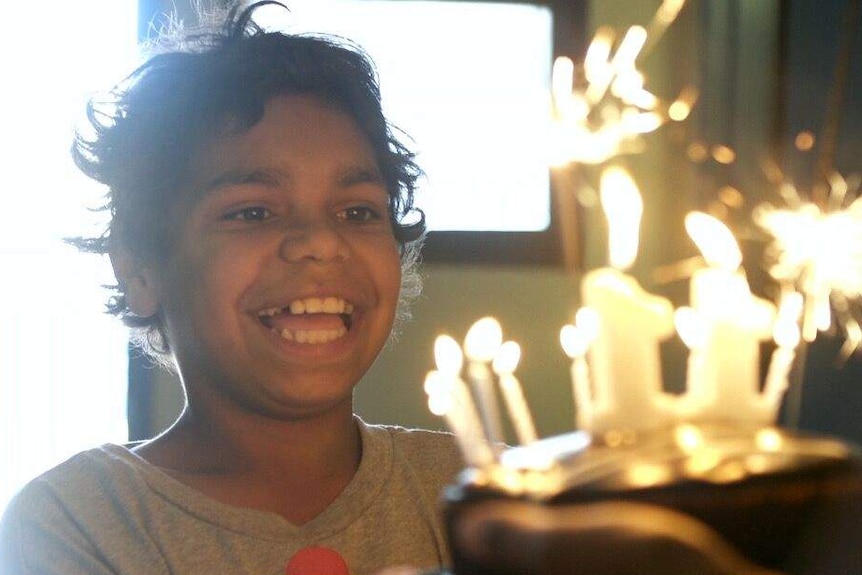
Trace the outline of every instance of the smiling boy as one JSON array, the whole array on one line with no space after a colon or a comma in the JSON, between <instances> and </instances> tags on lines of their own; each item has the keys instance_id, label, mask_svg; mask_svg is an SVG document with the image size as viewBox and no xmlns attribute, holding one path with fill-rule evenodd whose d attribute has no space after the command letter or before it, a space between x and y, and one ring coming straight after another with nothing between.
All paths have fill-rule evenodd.
<instances>
[{"instance_id":1,"label":"smiling boy","mask_svg":"<svg viewBox=\"0 0 862 575\"><path fill-rule=\"evenodd\" d=\"M188 33L179 48L153 57L116 90L112 102L90 104L91 134L78 136L73 153L82 170L108 187L109 228L103 237L77 241L85 249L110 255L119 285L109 308L132 326L142 347L155 358L174 367L182 380L187 405L174 425L154 439L132 446L107 445L78 455L27 485L10 504L0 526L1 573L256 573L342 573L367 574L398 563L437 568L448 561L438 507L439 493L462 465L450 435L368 425L353 415L352 390L388 340L405 287L401 268L410 277L425 225L412 203L418 169L383 117L373 68L360 50L335 40L262 31L250 19L260 4L232 10L223 28Z\"/></svg>"}]
</instances>

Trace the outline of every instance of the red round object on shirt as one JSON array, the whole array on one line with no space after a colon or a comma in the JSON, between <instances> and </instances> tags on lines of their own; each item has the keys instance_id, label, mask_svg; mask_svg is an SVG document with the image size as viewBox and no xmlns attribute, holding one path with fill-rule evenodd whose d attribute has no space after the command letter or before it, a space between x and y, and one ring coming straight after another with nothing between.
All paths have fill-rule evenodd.
<instances>
[{"instance_id":1,"label":"red round object on shirt","mask_svg":"<svg viewBox=\"0 0 862 575\"><path fill-rule=\"evenodd\" d=\"M309 547L296 552L288 563L286 568L285 575L350 575L346 562L338 552L326 547Z\"/></svg>"}]
</instances>

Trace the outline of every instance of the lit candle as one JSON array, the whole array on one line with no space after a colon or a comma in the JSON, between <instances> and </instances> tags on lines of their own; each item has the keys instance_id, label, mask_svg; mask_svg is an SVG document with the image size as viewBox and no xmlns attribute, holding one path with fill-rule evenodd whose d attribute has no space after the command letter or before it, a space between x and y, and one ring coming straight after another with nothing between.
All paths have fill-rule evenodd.
<instances>
[{"instance_id":1,"label":"lit candle","mask_svg":"<svg viewBox=\"0 0 862 575\"><path fill-rule=\"evenodd\" d=\"M449 427L457 437L466 461L472 465L480 466L493 462L494 456L490 449L468 387L460 376L463 363L463 353L457 342L449 336L441 335L435 340L434 353L437 370L427 374L424 388L428 396L428 404L430 412L444 417Z\"/></svg>"},{"instance_id":2,"label":"lit candle","mask_svg":"<svg viewBox=\"0 0 862 575\"><path fill-rule=\"evenodd\" d=\"M500 387L516 434L521 445L526 445L537 440L537 434L533 420L525 399L521 385L514 373L520 359L521 352L520 347L516 342L509 341L502 344L494 358L492 364L493 371L498 375Z\"/></svg>"},{"instance_id":3,"label":"lit candle","mask_svg":"<svg viewBox=\"0 0 862 575\"><path fill-rule=\"evenodd\" d=\"M581 429L588 429L592 428L593 402L589 371L589 367L586 360L586 354L592 341L597 337L600 324L600 320L596 311L590 308L584 307L577 311L575 325L564 325L560 333L560 342L566 355L573 360L570 369L575 412L575 426Z\"/></svg>"},{"instance_id":4,"label":"lit candle","mask_svg":"<svg viewBox=\"0 0 862 575\"><path fill-rule=\"evenodd\" d=\"M691 305L706 322L706 333L702 348L692 352L700 354L697 374L688 385L707 394L700 417L706 419L729 419L744 420L759 419L763 416L760 405L760 342L770 338L775 312L775 305L752 294L740 266L742 258L737 244L727 227L715 218L704 213L694 212L687 215L685 222L687 230L710 266L693 274L690 289Z\"/></svg>"},{"instance_id":5,"label":"lit candle","mask_svg":"<svg viewBox=\"0 0 862 575\"><path fill-rule=\"evenodd\" d=\"M459 405L459 399L456 395L452 379L446 376L439 371L430 371L426 376L424 388L428 396L428 408L431 413L444 418L449 428L453 433L467 465L475 467L482 467L493 463L495 458L487 443L480 437L475 436L475 429L471 428L469 419L463 417L462 405Z\"/></svg>"},{"instance_id":6,"label":"lit candle","mask_svg":"<svg viewBox=\"0 0 862 575\"><path fill-rule=\"evenodd\" d=\"M661 426L667 414L658 400L663 394L659 343L673 334L673 308L668 300L648 293L630 276L620 271L629 267L636 257L641 213L643 205L637 186L622 168L611 167L605 170L601 179L601 202L607 216L610 233L609 242L611 267L592 271L585 276L582 286L584 304L597 311L600 321L598 333L588 352L591 366L595 408L591 422L594 432L615 428L644 428Z\"/></svg>"},{"instance_id":7,"label":"lit candle","mask_svg":"<svg viewBox=\"0 0 862 575\"><path fill-rule=\"evenodd\" d=\"M469 380L472 385L478 406L478 410L483 424L486 436L492 444L503 444L504 437L495 388L493 374L489 366L502 343L502 330L498 321L492 317L485 317L474 323L468 331L464 343L464 353L469 361L467 371Z\"/></svg>"}]
</instances>

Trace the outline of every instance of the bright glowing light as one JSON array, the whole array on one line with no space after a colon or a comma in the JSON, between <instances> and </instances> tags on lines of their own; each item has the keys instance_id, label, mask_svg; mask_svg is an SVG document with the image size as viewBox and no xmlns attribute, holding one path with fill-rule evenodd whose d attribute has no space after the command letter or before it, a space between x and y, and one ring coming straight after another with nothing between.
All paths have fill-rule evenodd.
<instances>
[{"instance_id":1,"label":"bright glowing light","mask_svg":"<svg viewBox=\"0 0 862 575\"><path fill-rule=\"evenodd\" d=\"M673 22L686 2L683 0L664 0L658 10L655 17L659 21L664 24L669 24Z\"/></svg>"},{"instance_id":2,"label":"bright glowing light","mask_svg":"<svg viewBox=\"0 0 862 575\"><path fill-rule=\"evenodd\" d=\"M452 409L454 402L451 394L441 393L437 393L433 394L429 394L428 401L428 408L431 413L437 416L444 416L449 413Z\"/></svg>"},{"instance_id":3,"label":"bright glowing light","mask_svg":"<svg viewBox=\"0 0 862 575\"><path fill-rule=\"evenodd\" d=\"M758 431L755 437L755 443L760 450L770 452L776 452L780 451L784 443L784 440L779 432L770 428L766 428Z\"/></svg>"},{"instance_id":4,"label":"bright glowing light","mask_svg":"<svg viewBox=\"0 0 862 575\"><path fill-rule=\"evenodd\" d=\"M609 251L610 265L618 269L626 269L636 260L639 240L640 224L643 208L643 203L641 195L634 181L625 169L615 166L611 166L603 171L601 178L600 196L603 209L607 217L609 228Z\"/></svg>"},{"instance_id":5,"label":"bright glowing light","mask_svg":"<svg viewBox=\"0 0 862 575\"><path fill-rule=\"evenodd\" d=\"M555 102L559 104L571 97L571 93L574 80L574 63L570 58L562 56L555 59L552 70L552 94Z\"/></svg>"},{"instance_id":6,"label":"bright glowing light","mask_svg":"<svg viewBox=\"0 0 862 575\"><path fill-rule=\"evenodd\" d=\"M591 164L602 163L619 154L637 151L640 136L658 129L668 117L680 121L687 117L696 98L696 91L687 88L673 104L673 111L657 96L645 88L645 78L636 63L648 40L648 32L643 26L631 26L613 51L615 32L606 26L598 29L587 50L583 63L585 86L573 86L575 65L567 58L558 58L554 64L551 83L555 114L555 121L551 131L549 156L552 164L560 166L572 162ZM674 19L684 3L680 0L669 0L660 7L649 27L655 41Z\"/></svg>"},{"instance_id":7,"label":"bright glowing light","mask_svg":"<svg viewBox=\"0 0 862 575\"><path fill-rule=\"evenodd\" d=\"M450 392L452 387L452 379L445 374L439 371L431 371L427 373L423 386L424 391L428 396L433 395Z\"/></svg>"},{"instance_id":8,"label":"bright glowing light","mask_svg":"<svg viewBox=\"0 0 862 575\"><path fill-rule=\"evenodd\" d=\"M777 314L773 332L773 336L774 340L778 346L788 348L795 348L799 343L801 336L798 322L803 310L804 301L802 295L797 292L792 292L784 295L781 300Z\"/></svg>"},{"instance_id":9,"label":"bright glowing light","mask_svg":"<svg viewBox=\"0 0 862 575\"><path fill-rule=\"evenodd\" d=\"M730 230L717 218L701 212L690 212L685 219L685 226L688 233L697 246L706 261L710 266L719 267L730 270L736 270L742 262L742 255L737 242Z\"/></svg>"},{"instance_id":10,"label":"bright glowing light","mask_svg":"<svg viewBox=\"0 0 862 575\"><path fill-rule=\"evenodd\" d=\"M500 374L512 374L516 369L520 360L521 352L520 346L517 342L511 341L507 341L500 346L492 362L492 368L495 373Z\"/></svg>"},{"instance_id":11,"label":"bright glowing light","mask_svg":"<svg viewBox=\"0 0 862 575\"><path fill-rule=\"evenodd\" d=\"M600 27L597 31L587 50L584 62L584 70L586 79L590 84L594 84L608 81L607 77L610 72L609 61L614 35L613 30L607 27Z\"/></svg>"},{"instance_id":12,"label":"bright glowing light","mask_svg":"<svg viewBox=\"0 0 862 575\"><path fill-rule=\"evenodd\" d=\"M569 358L583 357L588 350L590 341L577 326L568 324L561 328L560 335L560 342L564 351Z\"/></svg>"},{"instance_id":13,"label":"bright glowing light","mask_svg":"<svg viewBox=\"0 0 862 575\"><path fill-rule=\"evenodd\" d=\"M784 183L781 188L790 205L784 209L767 204L758 207L753 214L754 221L774 237L767 254L770 263L769 272L778 281L799 291L804 297L802 316L802 338L809 342L815 339L817 332L829 329L833 324L843 331L847 339L843 352L845 356L858 348L862 338L857 314L862 290L862 199L857 198L847 206L844 200L850 189L846 181L835 173L830 179L830 195L825 209L811 202L798 200L799 194L791 184Z\"/></svg>"},{"instance_id":14,"label":"bright glowing light","mask_svg":"<svg viewBox=\"0 0 862 575\"><path fill-rule=\"evenodd\" d=\"M675 440L678 446L685 452L693 452L702 446L704 441L702 432L697 426L688 424L676 426L674 433Z\"/></svg>"},{"instance_id":15,"label":"bright glowing light","mask_svg":"<svg viewBox=\"0 0 862 575\"><path fill-rule=\"evenodd\" d=\"M647 39L647 30L641 26L631 26L624 36L613 58L612 63L613 68L617 71L621 71L635 68L635 62Z\"/></svg>"},{"instance_id":16,"label":"bright glowing light","mask_svg":"<svg viewBox=\"0 0 862 575\"><path fill-rule=\"evenodd\" d=\"M736 154L733 149L725 145L715 145L710 151L713 158L716 162L727 165L732 164L736 159Z\"/></svg>"},{"instance_id":17,"label":"bright glowing light","mask_svg":"<svg viewBox=\"0 0 862 575\"><path fill-rule=\"evenodd\" d=\"M699 349L703 347L706 342L708 334L708 323L700 315L697 311L690 307L684 306L674 311L674 322L677 333L685 344L690 349Z\"/></svg>"},{"instance_id":18,"label":"bright glowing light","mask_svg":"<svg viewBox=\"0 0 862 575\"><path fill-rule=\"evenodd\" d=\"M39 33L63 48L55 50L32 50L23 56L20 49L33 41L32 28L10 25L0 40L4 75L26 81L26 89L5 89L0 93L3 133L8 142L16 142L4 148L4 207L9 214L38 213L38 217L11 217L0 228L0 265L4 278L0 288L3 305L0 311L0 472L0 514L11 496L27 481L79 451L108 442L123 444L129 440L127 415L128 333L122 323L102 312L107 294L100 284L115 283L107 258L80 254L62 242L62 237L97 234L99 219L86 208L104 203L104 189L75 168L68 152L73 129L84 113L86 98L95 90L105 89L130 71L138 57L136 46L137 1L125 0L90 0L86 2L51 2L44 13L30 3L15 2L4 4L4 16L11 22L38 22Z\"/></svg>"},{"instance_id":19,"label":"bright glowing light","mask_svg":"<svg viewBox=\"0 0 862 575\"><path fill-rule=\"evenodd\" d=\"M675 121L683 121L688 117L691 111L691 106L687 102L679 101L675 101L668 107L668 116Z\"/></svg>"},{"instance_id":20,"label":"bright glowing light","mask_svg":"<svg viewBox=\"0 0 862 575\"><path fill-rule=\"evenodd\" d=\"M624 132L631 134L640 134L652 132L662 124L662 119L660 115L652 112L640 112L629 109L625 110L620 120L620 124Z\"/></svg>"},{"instance_id":21,"label":"bright glowing light","mask_svg":"<svg viewBox=\"0 0 862 575\"><path fill-rule=\"evenodd\" d=\"M571 358L581 357L585 355L593 341L598 337L601 323L601 319L599 313L595 309L585 306L578 309L575 315L575 325L564 325L560 332L560 342L566 355Z\"/></svg>"},{"instance_id":22,"label":"bright glowing light","mask_svg":"<svg viewBox=\"0 0 862 575\"><path fill-rule=\"evenodd\" d=\"M576 324L587 339L591 342L598 336L600 328L601 320L600 316L597 310L591 307L585 306L578 309L575 315Z\"/></svg>"},{"instance_id":23,"label":"bright glowing light","mask_svg":"<svg viewBox=\"0 0 862 575\"><path fill-rule=\"evenodd\" d=\"M434 352L435 360L438 370L442 373L450 376L459 374L462 368L463 362L463 354L461 349L457 342L451 337L447 335L440 335L435 339Z\"/></svg>"},{"instance_id":24,"label":"bright glowing light","mask_svg":"<svg viewBox=\"0 0 862 575\"><path fill-rule=\"evenodd\" d=\"M794 143L796 148L801 151L808 151L812 149L814 145L815 141L814 134L810 131L806 130L798 133L795 138Z\"/></svg>"},{"instance_id":25,"label":"bright glowing light","mask_svg":"<svg viewBox=\"0 0 862 575\"><path fill-rule=\"evenodd\" d=\"M644 488L657 485L670 479L672 473L669 467L654 463L644 462L632 464L626 473L629 483L634 487L640 487Z\"/></svg>"},{"instance_id":26,"label":"bright glowing light","mask_svg":"<svg viewBox=\"0 0 862 575\"><path fill-rule=\"evenodd\" d=\"M492 360L497 352L502 343L502 329L498 321L492 317L485 317L474 323L469 330L465 338L464 347L464 352L469 359L473 361L488 362Z\"/></svg>"}]
</instances>

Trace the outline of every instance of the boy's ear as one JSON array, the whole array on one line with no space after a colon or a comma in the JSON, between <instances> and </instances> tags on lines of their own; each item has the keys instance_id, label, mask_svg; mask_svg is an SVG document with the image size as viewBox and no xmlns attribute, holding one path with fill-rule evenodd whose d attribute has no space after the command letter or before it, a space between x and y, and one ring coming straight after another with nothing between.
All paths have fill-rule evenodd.
<instances>
[{"instance_id":1,"label":"boy's ear","mask_svg":"<svg viewBox=\"0 0 862 575\"><path fill-rule=\"evenodd\" d=\"M149 317L155 315L159 310L159 303L155 288L154 277L150 267L145 264L141 258L132 253L124 246L111 246L109 253L110 260L121 291L124 295L129 309L136 315L142 317Z\"/></svg>"}]
</instances>

